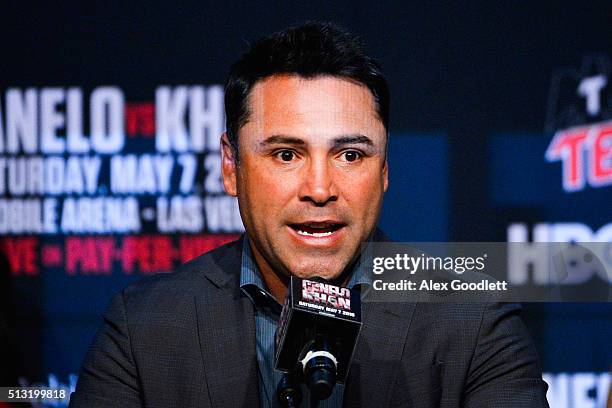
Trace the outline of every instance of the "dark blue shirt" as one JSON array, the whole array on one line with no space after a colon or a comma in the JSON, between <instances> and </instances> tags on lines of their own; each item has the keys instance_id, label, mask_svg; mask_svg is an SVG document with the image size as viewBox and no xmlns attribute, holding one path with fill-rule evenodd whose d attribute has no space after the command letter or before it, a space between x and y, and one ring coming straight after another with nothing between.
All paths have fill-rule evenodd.
<instances>
[{"instance_id":1,"label":"dark blue shirt","mask_svg":"<svg viewBox=\"0 0 612 408\"><path fill-rule=\"evenodd\" d=\"M279 382L282 378L283 373L274 369L274 339L278 321L282 307L269 292L253 256L247 236L245 234L242 256L240 282L240 286L244 294L249 297L255 306L256 330L256 348L259 371L260 406L263 408L268 407L280 407L276 397L276 389ZM331 408L342 407L344 386L336 383L332 395L327 399L319 402L318 408ZM370 285L371 281L361 264L358 264L352 274L347 287L352 288L358 285ZM302 386L303 398L302 407L307 407L310 398L307 388Z\"/></svg>"}]
</instances>

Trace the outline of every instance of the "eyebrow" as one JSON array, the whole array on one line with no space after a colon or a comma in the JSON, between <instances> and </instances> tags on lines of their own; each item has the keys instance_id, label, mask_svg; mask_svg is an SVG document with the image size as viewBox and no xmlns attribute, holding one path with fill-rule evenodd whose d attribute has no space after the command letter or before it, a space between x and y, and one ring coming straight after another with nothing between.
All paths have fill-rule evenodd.
<instances>
[{"instance_id":1,"label":"eyebrow","mask_svg":"<svg viewBox=\"0 0 612 408\"><path fill-rule=\"evenodd\" d=\"M349 144L364 144L370 146L374 146L373 141L368 137L364 135L358 134L353 135L346 135L334 138L332 142L334 147L338 147Z\"/></svg>"},{"instance_id":2,"label":"eyebrow","mask_svg":"<svg viewBox=\"0 0 612 408\"><path fill-rule=\"evenodd\" d=\"M259 144L262 146L265 146L275 144L285 144L302 145L306 145L305 141L297 137L288 136L284 135L274 135L267 138Z\"/></svg>"},{"instance_id":3,"label":"eyebrow","mask_svg":"<svg viewBox=\"0 0 612 408\"><path fill-rule=\"evenodd\" d=\"M364 144L370 146L374 146L373 141L367 136L359 134L351 134L335 137L337 138L332 139L331 143L334 148L349 144ZM260 146L264 147L269 145L278 144L305 145L306 143L302 138L285 135L272 135L260 143Z\"/></svg>"}]
</instances>

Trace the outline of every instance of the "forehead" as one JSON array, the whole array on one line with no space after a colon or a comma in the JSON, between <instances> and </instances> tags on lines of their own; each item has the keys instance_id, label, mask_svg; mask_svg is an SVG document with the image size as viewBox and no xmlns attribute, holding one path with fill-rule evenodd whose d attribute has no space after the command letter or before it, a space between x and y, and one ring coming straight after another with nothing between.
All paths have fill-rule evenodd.
<instances>
[{"instance_id":1,"label":"forehead","mask_svg":"<svg viewBox=\"0 0 612 408\"><path fill-rule=\"evenodd\" d=\"M300 137L313 143L319 140L327 140L342 134L363 134L375 141L384 139L385 129L377 114L373 95L367 87L349 80L330 76L321 76L313 78L305 78L293 75L275 75L258 82L252 89L248 102L250 115L247 122L241 130L241 135L245 135L249 139L258 139L278 134Z\"/></svg>"}]
</instances>

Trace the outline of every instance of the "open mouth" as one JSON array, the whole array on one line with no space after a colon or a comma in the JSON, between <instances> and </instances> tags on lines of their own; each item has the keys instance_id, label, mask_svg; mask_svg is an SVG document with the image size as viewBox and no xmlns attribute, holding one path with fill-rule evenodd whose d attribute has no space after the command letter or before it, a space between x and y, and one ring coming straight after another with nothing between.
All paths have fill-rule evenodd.
<instances>
[{"instance_id":1,"label":"open mouth","mask_svg":"<svg viewBox=\"0 0 612 408\"><path fill-rule=\"evenodd\" d=\"M289 225L297 234L302 236L309 237L321 238L331 236L335 232L344 226L344 224L333 222L326 222L308 222L296 224L291 224Z\"/></svg>"}]
</instances>

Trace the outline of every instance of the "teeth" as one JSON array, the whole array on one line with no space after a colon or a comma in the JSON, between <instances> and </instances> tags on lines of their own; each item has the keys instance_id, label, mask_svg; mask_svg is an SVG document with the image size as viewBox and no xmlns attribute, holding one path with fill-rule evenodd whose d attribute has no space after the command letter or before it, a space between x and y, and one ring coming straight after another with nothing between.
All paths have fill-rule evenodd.
<instances>
[{"instance_id":1,"label":"teeth","mask_svg":"<svg viewBox=\"0 0 612 408\"><path fill-rule=\"evenodd\" d=\"M297 231L299 235L308 236L321 237L325 237L330 235L334 232L331 231L318 233L310 233L305 231L299 230Z\"/></svg>"}]
</instances>

